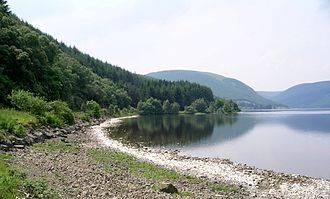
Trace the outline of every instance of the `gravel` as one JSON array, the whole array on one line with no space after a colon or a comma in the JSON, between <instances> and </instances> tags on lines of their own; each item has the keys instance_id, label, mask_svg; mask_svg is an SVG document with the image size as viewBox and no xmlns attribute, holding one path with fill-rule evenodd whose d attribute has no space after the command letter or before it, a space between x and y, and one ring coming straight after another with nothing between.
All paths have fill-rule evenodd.
<instances>
[{"instance_id":1,"label":"gravel","mask_svg":"<svg viewBox=\"0 0 330 199\"><path fill-rule=\"evenodd\" d=\"M65 151L57 150L53 151L41 150L34 147L25 147L14 151L16 165L24 170L29 178L44 178L56 190L61 198L179 198L183 195L161 192L159 188L166 184L172 184L182 193L187 193L190 198L330 198L330 181L326 180L296 175L283 174L235 163L226 159L212 158L201 158L184 156L175 151L132 146L110 138L106 134L104 128L119 125L123 118L114 118L99 124L95 123L91 128L85 125L76 126L72 131L67 129L62 133L67 136L52 138L50 142L57 142L61 140L75 147L73 151ZM195 176L201 179L196 184L184 179L170 180L162 180L150 179L135 175L124 166L115 161L105 164L90 157L88 153L91 149L99 151L120 151L136 157L138 161L145 161L177 172L183 175ZM241 190L237 192L218 192L210 189L210 183L216 183L230 185L234 185Z\"/></svg>"},{"instance_id":2,"label":"gravel","mask_svg":"<svg viewBox=\"0 0 330 199\"><path fill-rule=\"evenodd\" d=\"M258 198L330 198L330 181L328 180L308 177L297 175L290 175L256 168L240 164L235 163L225 159L213 158L200 158L183 156L178 154L177 151L172 151L130 146L121 142L109 138L105 133L104 128L119 125L123 118L114 118L98 125L92 127L89 133L91 135L92 145L116 150L127 153L136 157L141 160L151 162L157 165L177 171L177 172L204 178L213 181L226 182L224 183L234 184L243 188L248 191L249 197Z\"/></svg>"}]
</instances>

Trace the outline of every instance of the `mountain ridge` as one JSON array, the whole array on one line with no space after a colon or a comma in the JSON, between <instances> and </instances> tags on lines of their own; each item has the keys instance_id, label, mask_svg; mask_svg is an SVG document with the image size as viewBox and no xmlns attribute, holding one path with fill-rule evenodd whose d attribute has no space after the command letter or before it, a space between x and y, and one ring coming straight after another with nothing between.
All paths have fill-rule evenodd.
<instances>
[{"instance_id":1,"label":"mountain ridge","mask_svg":"<svg viewBox=\"0 0 330 199\"><path fill-rule=\"evenodd\" d=\"M172 81L185 80L191 82L199 83L199 84L210 87L213 92L215 96L226 99L231 99L237 103L242 107L266 108L270 108L279 105L275 103L258 95L252 88L240 81L233 78L230 78L220 75L214 73L198 71L188 70L165 70L163 71L153 72L145 75L158 79L163 79Z\"/></svg>"},{"instance_id":2,"label":"mountain ridge","mask_svg":"<svg viewBox=\"0 0 330 199\"><path fill-rule=\"evenodd\" d=\"M287 105L292 108L330 108L330 81L317 81L319 82L305 83L299 84L291 87L284 91L278 94L271 97L269 98L279 103L281 103Z\"/></svg>"}]
</instances>

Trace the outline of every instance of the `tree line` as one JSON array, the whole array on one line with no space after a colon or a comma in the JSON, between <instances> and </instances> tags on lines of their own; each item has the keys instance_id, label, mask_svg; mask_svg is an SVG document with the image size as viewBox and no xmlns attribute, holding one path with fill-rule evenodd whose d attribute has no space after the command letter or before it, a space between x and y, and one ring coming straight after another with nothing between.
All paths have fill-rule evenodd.
<instances>
[{"instance_id":1,"label":"tree line","mask_svg":"<svg viewBox=\"0 0 330 199\"><path fill-rule=\"evenodd\" d=\"M0 69L0 105L7 106L13 106L7 96L11 94L13 90L22 90L30 92L37 96L41 96L49 101L60 100L66 102L71 109L78 111L84 109L87 105L87 101L93 100L102 107L115 111L119 109L124 109L137 108L141 104L157 100L161 103L163 109L163 102L165 106L164 113L171 113L179 110L183 111L186 107L190 107L196 100L203 99L208 106L214 102L214 97L210 88L198 84L185 81L174 82L162 80L158 80L132 73L119 67L101 61L83 53L74 47L70 47L48 35L43 33L26 22L24 22L15 15L11 13L5 1L0 0Z\"/></svg>"}]
</instances>

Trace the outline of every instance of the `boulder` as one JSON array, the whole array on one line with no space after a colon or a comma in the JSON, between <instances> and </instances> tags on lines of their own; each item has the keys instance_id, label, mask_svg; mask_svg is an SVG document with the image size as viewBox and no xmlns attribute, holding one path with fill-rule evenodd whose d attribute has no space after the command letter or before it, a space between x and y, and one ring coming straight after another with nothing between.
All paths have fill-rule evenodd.
<instances>
[{"instance_id":1,"label":"boulder","mask_svg":"<svg viewBox=\"0 0 330 199\"><path fill-rule=\"evenodd\" d=\"M160 191L172 194L177 193L178 193L178 189L172 184L163 184L160 189Z\"/></svg>"}]
</instances>

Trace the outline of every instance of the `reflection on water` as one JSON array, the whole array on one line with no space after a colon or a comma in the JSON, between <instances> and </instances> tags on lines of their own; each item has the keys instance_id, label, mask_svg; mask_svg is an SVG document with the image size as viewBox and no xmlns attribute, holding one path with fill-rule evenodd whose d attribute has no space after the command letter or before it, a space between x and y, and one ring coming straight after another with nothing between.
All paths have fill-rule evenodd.
<instances>
[{"instance_id":1,"label":"reflection on water","mask_svg":"<svg viewBox=\"0 0 330 199\"><path fill-rule=\"evenodd\" d=\"M330 149L330 110L326 111L292 111L260 112L243 113L231 116L211 115L181 115L149 116L127 119L117 128L111 129L111 136L118 138L122 138L130 142L138 142L153 146L163 146L178 149L185 155L204 157L215 157L228 158L234 161L251 165L266 169L270 169L282 172L295 173L317 177L321 177L330 179Z\"/></svg>"},{"instance_id":2,"label":"reflection on water","mask_svg":"<svg viewBox=\"0 0 330 199\"><path fill-rule=\"evenodd\" d=\"M211 136L216 126L232 126L237 120L237 118L232 116L210 115L157 115L153 116L143 116L136 118L132 118L124 120L122 125L117 128L111 128L111 136L118 138L122 138L130 142L138 142L146 144L144 145L157 146L184 145L199 142L206 139ZM231 137L236 133L232 134L224 131L223 139Z\"/></svg>"}]
</instances>

